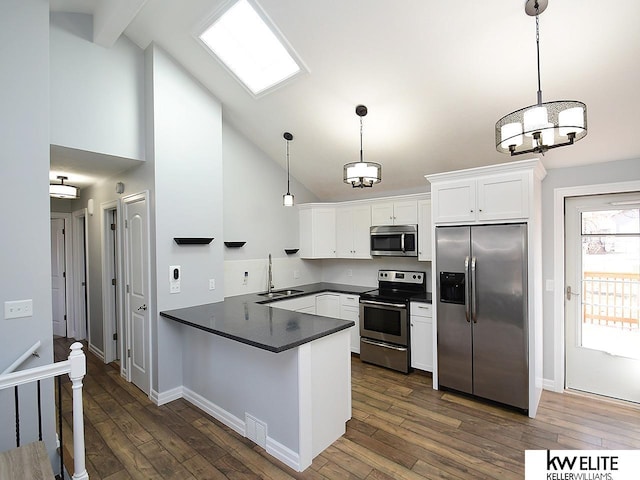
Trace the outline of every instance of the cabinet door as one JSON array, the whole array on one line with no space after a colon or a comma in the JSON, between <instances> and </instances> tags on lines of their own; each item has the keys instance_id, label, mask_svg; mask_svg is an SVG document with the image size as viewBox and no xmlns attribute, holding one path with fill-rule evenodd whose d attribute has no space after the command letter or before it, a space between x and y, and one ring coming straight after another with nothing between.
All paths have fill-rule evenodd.
<instances>
[{"instance_id":1,"label":"cabinet door","mask_svg":"<svg viewBox=\"0 0 640 480\"><path fill-rule=\"evenodd\" d=\"M320 207L315 206L308 208L300 208L299 217L300 258L335 258L335 253L336 240L335 233L336 229L335 220L335 207Z\"/></svg>"},{"instance_id":2,"label":"cabinet door","mask_svg":"<svg viewBox=\"0 0 640 480\"><path fill-rule=\"evenodd\" d=\"M433 256L432 247L432 235L433 225L431 217L431 200L422 200L418 202L418 261L432 261Z\"/></svg>"},{"instance_id":3,"label":"cabinet door","mask_svg":"<svg viewBox=\"0 0 640 480\"><path fill-rule=\"evenodd\" d=\"M354 256L354 213L352 208L336 208L336 254L337 258L350 258Z\"/></svg>"},{"instance_id":4,"label":"cabinet door","mask_svg":"<svg viewBox=\"0 0 640 480\"><path fill-rule=\"evenodd\" d=\"M340 294L320 294L316 296L316 309L315 313L318 315L336 318L339 318L340 314Z\"/></svg>"},{"instance_id":5,"label":"cabinet door","mask_svg":"<svg viewBox=\"0 0 640 480\"><path fill-rule=\"evenodd\" d=\"M432 321L430 318L411 315L410 319L411 325L411 366L414 368L431 372L433 371L433 338Z\"/></svg>"},{"instance_id":6,"label":"cabinet door","mask_svg":"<svg viewBox=\"0 0 640 480\"><path fill-rule=\"evenodd\" d=\"M418 223L417 202L416 200L410 201L404 201L394 202L393 207L393 220L395 225L414 225Z\"/></svg>"},{"instance_id":7,"label":"cabinet door","mask_svg":"<svg viewBox=\"0 0 640 480\"><path fill-rule=\"evenodd\" d=\"M470 181L436 183L432 185L433 218L432 220L434 224L442 223L475 221L476 217L476 180L468 180Z\"/></svg>"},{"instance_id":8,"label":"cabinet door","mask_svg":"<svg viewBox=\"0 0 640 480\"><path fill-rule=\"evenodd\" d=\"M359 307L341 305L340 310L340 318L344 320L350 320L355 322L355 326L351 328L350 332L351 344L351 352L360 354L360 343L359 320Z\"/></svg>"},{"instance_id":9,"label":"cabinet door","mask_svg":"<svg viewBox=\"0 0 640 480\"><path fill-rule=\"evenodd\" d=\"M394 217L394 206L392 202L388 203L383 203L373 204L371 207L371 225L375 226L388 225L394 225L393 215Z\"/></svg>"},{"instance_id":10,"label":"cabinet door","mask_svg":"<svg viewBox=\"0 0 640 480\"><path fill-rule=\"evenodd\" d=\"M370 238L371 216L371 209L370 205L363 205L352 208L353 246L353 257L358 258L367 259L371 258L370 251Z\"/></svg>"},{"instance_id":11,"label":"cabinet door","mask_svg":"<svg viewBox=\"0 0 640 480\"><path fill-rule=\"evenodd\" d=\"M477 182L477 192L478 220L493 220L529 218L528 200L529 196L528 189L528 174L516 173L518 174L505 174L479 178Z\"/></svg>"}]
</instances>

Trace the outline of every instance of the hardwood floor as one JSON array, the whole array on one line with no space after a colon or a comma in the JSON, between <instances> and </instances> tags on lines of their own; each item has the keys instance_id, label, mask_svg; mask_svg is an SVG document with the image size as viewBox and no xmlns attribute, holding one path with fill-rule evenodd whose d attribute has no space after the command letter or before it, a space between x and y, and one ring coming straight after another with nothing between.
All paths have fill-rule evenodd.
<instances>
[{"instance_id":1,"label":"hardwood floor","mask_svg":"<svg viewBox=\"0 0 640 480\"><path fill-rule=\"evenodd\" d=\"M121 379L118 370L101 362L86 349L88 370L84 385L84 402L87 469L92 480L153 479L361 479L520 479L524 477L524 449L640 449L640 408L576 395L544 392L537 418L532 420L522 414L452 393L432 390L430 376L414 373L408 376L363 363L355 356L352 360L353 418L348 422L346 434L315 459L311 467L302 473L296 472L265 453L262 449L184 400L178 400L157 408L138 388ZM71 439L71 415L70 384L63 383L64 441ZM71 342L65 338L54 341L56 360L66 359Z\"/></svg>"}]
</instances>

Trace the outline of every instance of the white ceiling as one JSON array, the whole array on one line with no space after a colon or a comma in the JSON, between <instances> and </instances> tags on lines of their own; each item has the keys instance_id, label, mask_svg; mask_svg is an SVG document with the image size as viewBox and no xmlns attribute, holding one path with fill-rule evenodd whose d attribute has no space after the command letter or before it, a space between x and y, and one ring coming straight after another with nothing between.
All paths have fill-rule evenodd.
<instances>
[{"instance_id":1,"label":"white ceiling","mask_svg":"<svg viewBox=\"0 0 640 480\"><path fill-rule=\"evenodd\" d=\"M424 190L424 174L511 161L510 157L495 151L494 123L505 114L536 102L535 19L524 14L524 0L460 1L418 0L257 0L309 69L307 74L256 100L195 40L194 34L227 0L136 0L134 8L127 0L51 0L52 11L100 12L93 27L114 41L120 31L143 49L153 41L167 51L222 102L224 118L281 165L285 166L283 131L292 131L291 174L323 200L338 200L378 196L402 190ZM609 3L592 0L550 0L547 10L540 17L540 40L543 100L578 100L587 103L589 134L575 145L550 151L542 158L547 169L623 159L640 159L640 143L636 137L640 122L640 1L618 0ZM359 120L354 111L357 104L367 105L369 113L364 119L364 158L383 165L383 181L372 189L356 190L342 183L342 165L359 158Z\"/></svg>"}]
</instances>

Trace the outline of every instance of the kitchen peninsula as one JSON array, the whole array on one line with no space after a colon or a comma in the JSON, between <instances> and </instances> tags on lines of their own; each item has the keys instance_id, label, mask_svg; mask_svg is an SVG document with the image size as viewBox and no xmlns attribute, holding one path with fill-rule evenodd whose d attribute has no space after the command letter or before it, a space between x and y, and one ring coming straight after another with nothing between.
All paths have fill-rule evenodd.
<instances>
[{"instance_id":1,"label":"kitchen peninsula","mask_svg":"<svg viewBox=\"0 0 640 480\"><path fill-rule=\"evenodd\" d=\"M161 316L188 326L183 329L183 377L182 396L240 434L250 438L272 455L298 471L306 469L313 459L345 432L345 422L351 418L351 394L350 329L355 322L276 308L269 305L275 301L330 291L357 295L372 288L322 283L295 287L301 293L278 298L270 298L254 294L230 297L220 302L161 312Z\"/></svg>"}]
</instances>

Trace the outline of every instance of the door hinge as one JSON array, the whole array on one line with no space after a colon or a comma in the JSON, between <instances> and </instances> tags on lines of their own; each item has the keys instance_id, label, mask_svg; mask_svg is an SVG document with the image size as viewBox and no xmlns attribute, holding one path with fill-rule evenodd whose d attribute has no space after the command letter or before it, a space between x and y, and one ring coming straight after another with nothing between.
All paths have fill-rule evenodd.
<instances>
[{"instance_id":1,"label":"door hinge","mask_svg":"<svg viewBox=\"0 0 640 480\"><path fill-rule=\"evenodd\" d=\"M67 320L67 316L65 313L64 318L65 322Z\"/></svg>"},{"instance_id":2,"label":"door hinge","mask_svg":"<svg viewBox=\"0 0 640 480\"><path fill-rule=\"evenodd\" d=\"M62 231L62 235L65 235L65 230L63 227Z\"/></svg>"},{"instance_id":3,"label":"door hinge","mask_svg":"<svg viewBox=\"0 0 640 480\"><path fill-rule=\"evenodd\" d=\"M125 219L125 228L128 228L128 220Z\"/></svg>"},{"instance_id":4,"label":"door hinge","mask_svg":"<svg viewBox=\"0 0 640 480\"><path fill-rule=\"evenodd\" d=\"M130 358L131 356L131 351L129 348L127 352L127 357Z\"/></svg>"},{"instance_id":5,"label":"door hinge","mask_svg":"<svg viewBox=\"0 0 640 480\"><path fill-rule=\"evenodd\" d=\"M62 278L66 278L66 272L63 272L62 276L64 277Z\"/></svg>"},{"instance_id":6,"label":"door hinge","mask_svg":"<svg viewBox=\"0 0 640 480\"><path fill-rule=\"evenodd\" d=\"M126 293L130 293L130 286L128 285L126 285Z\"/></svg>"},{"instance_id":7,"label":"door hinge","mask_svg":"<svg viewBox=\"0 0 640 480\"><path fill-rule=\"evenodd\" d=\"M111 281L111 285L114 286L116 286L116 280L114 277Z\"/></svg>"},{"instance_id":8,"label":"door hinge","mask_svg":"<svg viewBox=\"0 0 640 480\"><path fill-rule=\"evenodd\" d=\"M112 230L116 230L116 225L117 224L114 223L110 224L111 231Z\"/></svg>"},{"instance_id":9,"label":"door hinge","mask_svg":"<svg viewBox=\"0 0 640 480\"><path fill-rule=\"evenodd\" d=\"M113 335L113 339L115 342L118 338L118 335L119 334L115 333Z\"/></svg>"}]
</instances>

